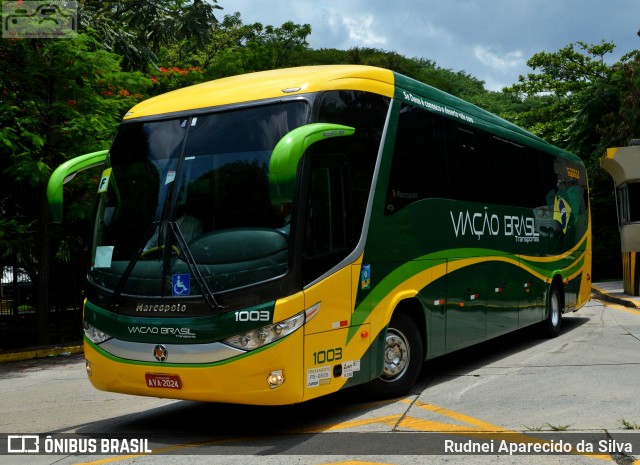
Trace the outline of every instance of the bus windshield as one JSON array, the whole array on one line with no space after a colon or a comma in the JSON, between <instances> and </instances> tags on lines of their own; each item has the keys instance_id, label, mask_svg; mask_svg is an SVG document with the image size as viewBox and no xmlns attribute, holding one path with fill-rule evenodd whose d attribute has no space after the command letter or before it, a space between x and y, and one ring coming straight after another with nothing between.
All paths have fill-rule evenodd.
<instances>
[{"instance_id":1,"label":"bus windshield","mask_svg":"<svg viewBox=\"0 0 640 465\"><path fill-rule=\"evenodd\" d=\"M269 162L274 147L284 135L305 123L308 103L298 100L214 113L153 121L124 123L120 128L109 153L108 164L101 179L93 235L92 261L89 276L90 282L112 291L141 296L190 296L222 292L252 285L284 275L288 270L290 242L289 228L292 199L270 199Z\"/></svg>"}]
</instances>

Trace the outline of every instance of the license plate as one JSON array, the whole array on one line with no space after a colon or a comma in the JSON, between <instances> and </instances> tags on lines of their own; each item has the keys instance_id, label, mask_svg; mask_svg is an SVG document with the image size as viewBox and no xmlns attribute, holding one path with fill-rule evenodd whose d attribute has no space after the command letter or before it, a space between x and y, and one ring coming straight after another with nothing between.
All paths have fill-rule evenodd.
<instances>
[{"instance_id":1,"label":"license plate","mask_svg":"<svg viewBox=\"0 0 640 465\"><path fill-rule=\"evenodd\" d=\"M182 384L179 375L169 374L146 373L145 378L147 387L152 388L159 388L176 389L178 390L182 388Z\"/></svg>"}]
</instances>

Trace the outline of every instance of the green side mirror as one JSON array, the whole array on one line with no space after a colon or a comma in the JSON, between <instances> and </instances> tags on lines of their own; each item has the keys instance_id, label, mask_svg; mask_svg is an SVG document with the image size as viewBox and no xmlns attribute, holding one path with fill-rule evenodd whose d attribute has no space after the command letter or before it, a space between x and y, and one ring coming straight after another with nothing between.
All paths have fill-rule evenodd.
<instances>
[{"instance_id":1,"label":"green side mirror","mask_svg":"<svg viewBox=\"0 0 640 465\"><path fill-rule=\"evenodd\" d=\"M278 143L274 149L270 160L269 171L269 181L272 204L276 205L291 202L293 197L297 170L299 162L305 152L310 146L319 141L335 137L350 136L354 134L356 128L330 123L313 123L293 130L284 136Z\"/></svg>"},{"instance_id":2,"label":"green side mirror","mask_svg":"<svg viewBox=\"0 0 640 465\"><path fill-rule=\"evenodd\" d=\"M60 165L52 174L49 180L47 188L47 198L49 205L51 220L54 223L61 223L63 216L63 185L70 181L79 172L91 168L103 165L109 150L103 150L76 157Z\"/></svg>"}]
</instances>

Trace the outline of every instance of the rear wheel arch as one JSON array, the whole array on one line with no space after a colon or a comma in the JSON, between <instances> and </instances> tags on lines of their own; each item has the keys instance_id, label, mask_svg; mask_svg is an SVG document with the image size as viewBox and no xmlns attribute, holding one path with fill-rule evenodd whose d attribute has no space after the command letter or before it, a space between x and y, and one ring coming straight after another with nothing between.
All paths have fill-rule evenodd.
<instances>
[{"instance_id":1,"label":"rear wheel arch","mask_svg":"<svg viewBox=\"0 0 640 465\"><path fill-rule=\"evenodd\" d=\"M427 328L425 312L423 306L417 298L410 298L399 301L394 310L392 317L400 312L406 314L414 323L420 334L423 346L423 360L425 360L427 355Z\"/></svg>"}]
</instances>

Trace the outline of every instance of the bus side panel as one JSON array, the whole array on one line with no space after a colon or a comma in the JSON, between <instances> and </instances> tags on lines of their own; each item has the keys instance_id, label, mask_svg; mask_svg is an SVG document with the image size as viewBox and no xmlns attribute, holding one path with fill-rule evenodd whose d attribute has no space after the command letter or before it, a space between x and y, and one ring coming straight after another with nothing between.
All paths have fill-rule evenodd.
<instances>
[{"instance_id":1,"label":"bus side panel","mask_svg":"<svg viewBox=\"0 0 640 465\"><path fill-rule=\"evenodd\" d=\"M362 383L372 378L369 357L369 348L372 338L372 329L367 315L354 313L354 302L358 287L368 287L368 277L364 276L360 257L356 262L341 269L322 279L305 290L305 307L308 313L305 329L303 386L305 401L339 390L347 385ZM319 304L318 310L312 312L308 310Z\"/></svg>"},{"instance_id":2,"label":"bus side panel","mask_svg":"<svg viewBox=\"0 0 640 465\"><path fill-rule=\"evenodd\" d=\"M583 266L583 271L580 277L580 285L577 297L576 304L575 308L572 310L576 311L590 300L591 296L591 281L592 259L592 254L590 250L585 253L585 263Z\"/></svg>"},{"instance_id":3,"label":"bus side panel","mask_svg":"<svg viewBox=\"0 0 640 465\"><path fill-rule=\"evenodd\" d=\"M449 273L448 278L448 294L446 316L446 351L448 352L468 346L485 340L487 329L487 316L486 309L488 264L485 262L460 269Z\"/></svg>"},{"instance_id":4,"label":"bus side panel","mask_svg":"<svg viewBox=\"0 0 640 465\"><path fill-rule=\"evenodd\" d=\"M565 296L565 312L576 311L589 301L591 297L592 250L591 236L590 215L588 211L584 211L576 220L577 226L576 231L576 235L584 231L586 245L575 258L582 261L580 269L567 277L570 279L569 294Z\"/></svg>"},{"instance_id":5,"label":"bus side panel","mask_svg":"<svg viewBox=\"0 0 640 465\"><path fill-rule=\"evenodd\" d=\"M441 259L418 259L401 262L392 261L393 250L386 250L390 255L384 256L377 255L378 260L362 265L368 269L371 284L365 288L358 288L358 302L353 321L370 321L372 338L379 338L383 335L395 311L402 307L408 311L424 311L425 326L418 329L426 337L425 356L431 357L445 353L445 315L447 286L446 261ZM358 335L352 332L353 338ZM374 377L380 374L374 372Z\"/></svg>"},{"instance_id":6,"label":"bus side panel","mask_svg":"<svg viewBox=\"0 0 640 465\"><path fill-rule=\"evenodd\" d=\"M419 292L424 306L426 310L426 326L425 330L426 338L426 358L432 358L444 354L446 349L447 287L447 274L435 280Z\"/></svg>"},{"instance_id":7,"label":"bus side panel","mask_svg":"<svg viewBox=\"0 0 640 465\"><path fill-rule=\"evenodd\" d=\"M359 269L359 260L355 264L346 266L309 287L304 291L305 299L305 307L308 311L312 307L319 304L317 312L307 316L307 321L304 328L305 335L320 333L325 333L332 330L341 329L351 326L351 322L353 311L353 300L352 293L354 293L353 268Z\"/></svg>"},{"instance_id":8,"label":"bus side panel","mask_svg":"<svg viewBox=\"0 0 640 465\"><path fill-rule=\"evenodd\" d=\"M591 257L592 255L590 251L584 251L578 260L579 266L574 270L570 270L570 272L565 274L565 283L564 290L565 306L564 311L569 312L576 311L586 303L591 298Z\"/></svg>"},{"instance_id":9,"label":"bus side panel","mask_svg":"<svg viewBox=\"0 0 640 465\"><path fill-rule=\"evenodd\" d=\"M343 388L348 381L351 385L365 382L371 379L371 373L369 357L371 352L368 350L371 343L370 324L364 324L359 327L358 334L346 344L349 328L313 334L305 336L304 363L304 401L332 393Z\"/></svg>"},{"instance_id":10,"label":"bus side panel","mask_svg":"<svg viewBox=\"0 0 640 465\"><path fill-rule=\"evenodd\" d=\"M565 282L564 291L564 301L565 305L564 311L566 312L573 311L576 307L579 291L580 293L580 286L582 282L582 271L576 276L568 277Z\"/></svg>"},{"instance_id":11,"label":"bus side panel","mask_svg":"<svg viewBox=\"0 0 640 465\"><path fill-rule=\"evenodd\" d=\"M519 305L519 329L536 323L542 321L544 316L546 297L548 286L546 282L535 276L527 271L524 262L521 262L521 267L524 272L521 279L516 284L521 290L521 295Z\"/></svg>"},{"instance_id":12,"label":"bus side panel","mask_svg":"<svg viewBox=\"0 0 640 465\"><path fill-rule=\"evenodd\" d=\"M446 352L453 351L517 329L519 322L519 301L523 292L520 284L526 280L519 267L517 259L511 255L479 255L475 257L450 261L448 280L448 294L446 318Z\"/></svg>"},{"instance_id":13,"label":"bus side panel","mask_svg":"<svg viewBox=\"0 0 640 465\"><path fill-rule=\"evenodd\" d=\"M522 272L514 263L518 263L517 259L513 256L505 256L504 258L507 262L498 261L493 262L489 270L487 288L488 298L486 299L487 305L487 338L495 337L517 329L519 322L519 312L518 305L522 289L519 285Z\"/></svg>"}]
</instances>

